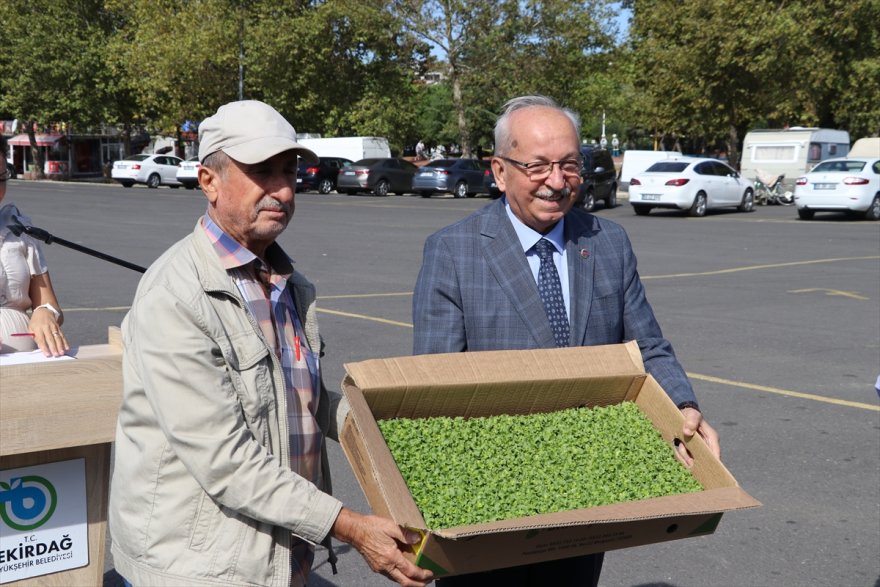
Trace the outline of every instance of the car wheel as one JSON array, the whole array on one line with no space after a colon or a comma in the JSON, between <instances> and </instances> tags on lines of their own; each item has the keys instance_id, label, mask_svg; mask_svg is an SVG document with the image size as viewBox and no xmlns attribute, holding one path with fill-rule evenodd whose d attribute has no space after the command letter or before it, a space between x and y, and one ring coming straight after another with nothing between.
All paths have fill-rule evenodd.
<instances>
[{"instance_id":1,"label":"car wheel","mask_svg":"<svg viewBox=\"0 0 880 587\"><path fill-rule=\"evenodd\" d=\"M130 188L133 186L133 182L121 182L122 186L126 188Z\"/></svg>"},{"instance_id":2,"label":"car wheel","mask_svg":"<svg viewBox=\"0 0 880 587\"><path fill-rule=\"evenodd\" d=\"M815 214L813 210L806 208L799 208L798 211L798 215L800 219L805 220L809 220L813 218Z\"/></svg>"},{"instance_id":3,"label":"car wheel","mask_svg":"<svg viewBox=\"0 0 880 587\"><path fill-rule=\"evenodd\" d=\"M374 190L374 195L384 197L388 195L389 189L389 183L386 179L381 179L376 183Z\"/></svg>"},{"instance_id":4,"label":"car wheel","mask_svg":"<svg viewBox=\"0 0 880 587\"><path fill-rule=\"evenodd\" d=\"M427 191L423 191L419 193L422 198L430 198L432 194L431 192Z\"/></svg>"},{"instance_id":5,"label":"car wheel","mask_svg":"<svg viewBox=\"0 0 880 587\"><path fill-rule=\"evenodd\" d=\"M747 189L743 196L741 203L737 208L739 212L743 212L745 213L754 211L754 197L753 193L751 189Z\"/></svg>"},{"instance_id":6,"label":"car wheel","mask_svg":"<svg viewBox=\"0 0 880 587\"><path fill-rule=\"evenodd\" d=\"M864 214L864 218L868 220L880 220L880 194L877 194L873 200L870 207L866 210Z\"/></svg>"},{"instance_id":7,"label":"car wheel","mask_svg":"<svg viewBox=\"0 0 880 587\"><path fill-rule=\"evenodd\" d=\"M318 192L321 194L329 194L333 190L333 186L332 182L329 178L325 178L319 182L318 187Z\"/></svg>"},{"instance_id":8,"label":"car wheel","mask_svg":"<svg viewBox=\"0 0 880 587\"><path fill-rule=\"evenodd\" d=\"M461 181L456 184L454 192L454 198L463 198L467 197L467 186L466 182Z\"/></svg>"},{"instance_id":9,"label":"car wheel","mask_svg":"<svg viewBox=\"0 0 880 587\"><path fill-rule=\"evenodd\" d=\"M642 216L646 216L650 213L651 207L649 206L639 205L633 204L633 208L636 215Z\"/></svg>"},{"instance_id":10,"label":"car wheel","mask_svg":"<svg viewBox=\"0 0 880 587\"><path fill-rule=\"evenodd\" d=\"M617 184L614 184L611 189L610 193L608 195L605 200L605 207L608 209L614 209L617 205Z\"/></svg>"},{"instance_id":11,"label":"car wheel","mask_svg":"<svg viewBox=\"0 0 880 587\"><path fill-rule=\"evenodd\" d=\"M582 207L586 212L592 212L595 207L595 200L593 192L590 188L585 191Z\"/></svg>"},{"instance_id":12,"label":"car wheel","mask_svg":"<svg viewBox=\"0 0 880 587\"><path fill-rule=\"evenodd\" d=\"M149 176L147 180L147 187L153 189L158 188L161 182L159 175L154 173Z\"/></svg>"},{"instance_id":13,"label":"car wheel","mask_svg":"<svg viewBox=\"0 0 880 587\"><path fill-rule=\"evenodd\" d=\"M704 191L700 191L696 196L692 205L687 214L692 217L701 217L705 216L707 207L707 197Z\"/></svg>"}]
</instances>

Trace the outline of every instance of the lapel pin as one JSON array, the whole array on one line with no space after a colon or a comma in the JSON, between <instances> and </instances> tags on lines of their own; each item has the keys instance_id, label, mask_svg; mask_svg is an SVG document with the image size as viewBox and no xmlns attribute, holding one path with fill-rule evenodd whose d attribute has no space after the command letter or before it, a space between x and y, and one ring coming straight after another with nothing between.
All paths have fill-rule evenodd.
<instances>
[{"instance_id":1,"label":"lapel pin","mask_svg":"<svg viewBox=\"0 0 880 587\"><path fill-rule=\"evenodd\" d=\"M579 253L581 257L585 259L588 258L590 253L589 252L587 249L580 249Z\"/></svg>"}]
</instances>

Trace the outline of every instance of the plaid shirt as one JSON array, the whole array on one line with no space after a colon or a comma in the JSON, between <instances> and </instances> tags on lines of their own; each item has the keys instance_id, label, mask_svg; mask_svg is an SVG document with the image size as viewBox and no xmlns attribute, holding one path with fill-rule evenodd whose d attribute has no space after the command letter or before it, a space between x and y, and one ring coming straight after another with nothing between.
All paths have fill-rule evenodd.
<instances>
[{"instance_id":1,"label":"plaid shirt","mask_svg":"<svg viewBox=\"0 0 880 587\"><path fill-rule=\"evenodd\" d=\"M320 387L318 355L309 348L297 313L288 279L292 274L292 261L277 244L273 243L266 251L267 264L227 234L206 214L201 223L213 244L221 263L233 279L243 298L251 315L259 326L268 344L280 361L285 381L287 404L291 470L318 485L321 481L321 453L323 436L316 419ZM314 549L309 543L295 538L292 543L293 556L292 585L304 585L314 557Z\"/></svg>"}]
</instances>

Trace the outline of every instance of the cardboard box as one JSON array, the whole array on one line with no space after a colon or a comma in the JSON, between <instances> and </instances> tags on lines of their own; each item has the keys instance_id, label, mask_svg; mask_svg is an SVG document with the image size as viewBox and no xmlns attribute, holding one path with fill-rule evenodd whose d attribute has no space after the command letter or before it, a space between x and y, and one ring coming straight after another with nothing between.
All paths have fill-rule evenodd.
<instances>
[{"instance_id":1,"label":"cardboard box","mask_svg":"<svg viewBox=\"0 0 880 587\"><path fill-rule=\"evenodd\" d=\"M600 406L633 400L669 443L681 435L682 415L652 376L646 374L636 342L626 344L555 349L477 352L401 357L346 364L343 391L352 408L339 440L373 512L422 533L423 539L411 555L418 565L433 570L436 576L455 575L592 553L714 533L723 513L762 505L746 493L699 437L686 443L695 460L692 472L705 489L700 492L451 528L428 529L375 422L380 419L443 416L475 417L502 414L524 414L555 411L578 406Z\"/></svg>"}]
</instances>

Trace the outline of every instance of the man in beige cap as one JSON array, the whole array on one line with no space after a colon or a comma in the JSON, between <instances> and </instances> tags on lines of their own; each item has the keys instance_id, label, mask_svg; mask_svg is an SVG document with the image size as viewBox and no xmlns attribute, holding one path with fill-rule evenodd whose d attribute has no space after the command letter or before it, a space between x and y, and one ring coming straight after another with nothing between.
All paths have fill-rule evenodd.
<instances>
[{"instance_id":1,"label":"man in beige cap","mask_svg":"<svg viewBox=\"0 0 880 587\"><path fill-rule=\"evenodd\" d=\"M347 404L324 386L320 372L321 340L316 322L315 291L275 241L292 217L298 158L316 161L316 155L296 142L295 129L274 109L258 100L227 103L199 126L199 182L208 200L207 213L199 219L192 234L172 246L144 275L122 327L125 350L123 360L124 395L118 422L109 518L115 567L129 585L305 585L314 556L314 545L334 537L355 546L373 570L403 585L422 586L433 577L405 558L400 550L419 538L388 519L351 511L330 495L324 436L335 438L347 412Z\"/></svg>"}]
</instances>

